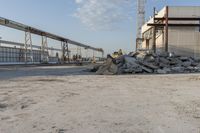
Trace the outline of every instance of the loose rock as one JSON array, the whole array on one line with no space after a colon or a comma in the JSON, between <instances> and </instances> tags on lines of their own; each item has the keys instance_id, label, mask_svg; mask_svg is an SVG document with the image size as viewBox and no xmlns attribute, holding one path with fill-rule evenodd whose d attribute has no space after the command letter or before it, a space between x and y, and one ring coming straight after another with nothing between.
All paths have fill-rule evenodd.
<instances>
[{"instance_id":1,"label":"loose rock","mask_svg":"<svg viewBox=\"0 0 200 133\"><path fill-rule=\"evenodd\" d=\"M146 52L142 51L144 52L139 52L131 53L127 55L122 55L116 58L112 58L112 57L108 55L106 62L104 64L95 66L92 70L92 71L97 73L95 74L104 75L126 74L128 73L130 74L141 73L155 73L159 74L178 73L189 73L200 72L200 60L189 57L182 56L176 55L173 53L158 53L160 54Z\"/></svg>"}]
</instances>

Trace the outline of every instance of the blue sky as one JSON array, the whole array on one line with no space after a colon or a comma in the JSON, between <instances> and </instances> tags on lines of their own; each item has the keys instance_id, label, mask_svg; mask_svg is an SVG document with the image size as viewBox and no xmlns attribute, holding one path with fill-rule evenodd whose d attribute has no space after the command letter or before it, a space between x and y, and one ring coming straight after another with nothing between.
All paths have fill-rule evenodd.
<instances>
[{"instance_id":1,"label":"blue sky","mask_svg":"<svg viewBox=\"0 0 200 133\"><path fill-rule=\"evenodd\" d=\"M84 6L76 3L75 0L0 0L0 16L10 19L35 27L42 29L46 31L60 35L77 41L91 45L96 47L100 47L104 48L106 52L111 52L120 48L126 51L130 51L134 50L135 46L136 18L135 13L136 7L133 3L132 8L128 8L122 11L123 16L129 14L133 18L123 17L118 20L114 18L106 28L93 29L84 23L90 23L91 21L83 23L84 20L88 20L87 15L82 20L74 15L79 11L77 9ZM146 15L147 19L152 14L152 10L154 6L159 10L166 5L183 5L200 6L200 0L147 0ZM5 40L11 40L19 42L24 42L24 33L0 26L0 36ZM100 26L97 24L107 25L103 22L99 20L104 17L102 14L102 17L98 17L98 21L96 21L97 17L92 17L93 27ZM37 36L34 36L34 44L39 44L41 39ZM51 41L50 45L55 45L60 42L55 42ZM103 10L100 8L93 8L93 10ZM129 0L134 3L134 1L136 0ZM122 15L119 12L118 16ZM113 28L108 28L109 25ZM98 1L102 3L102 0ZM108 2L113 0L107 0ZM113 22L114 26L111 26ZM106 3L106 0L103 1ZM117 21L117 24L114 22ZM101 23L97 23L100 21Z\"/></svg>"}]
</instances>

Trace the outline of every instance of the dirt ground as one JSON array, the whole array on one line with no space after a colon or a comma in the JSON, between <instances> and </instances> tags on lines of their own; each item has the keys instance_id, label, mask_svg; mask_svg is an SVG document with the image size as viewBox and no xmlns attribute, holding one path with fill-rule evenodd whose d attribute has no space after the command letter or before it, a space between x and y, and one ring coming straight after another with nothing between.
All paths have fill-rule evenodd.
<instances>
[{"instance_id":1,"label":"dirt ground","mask_svg":"<svg viewBox=\"0 0 200 133\"><path fill-rule=\"evenodd\" d=\"M0 133L200 133L200 74L156 75L134 75L112 76L100 76L84 71L82 71L86 68L80 67L54 66L52 67L18 67L0 68Z\"/></svg>"}]
</instances>

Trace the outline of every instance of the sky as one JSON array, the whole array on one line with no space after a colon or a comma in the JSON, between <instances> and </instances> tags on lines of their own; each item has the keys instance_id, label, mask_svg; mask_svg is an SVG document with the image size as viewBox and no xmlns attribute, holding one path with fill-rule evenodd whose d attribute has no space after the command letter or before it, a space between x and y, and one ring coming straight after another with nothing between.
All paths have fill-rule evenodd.
<instances>
[{"instance_id":1,"label":"sky","mask_svg":"<svg viewBox=\"0 0 200 133\"><path fill-rule=\"evenodd\" d=\"M3 17L41 29L45 31L53 33L76 41L90 45L96 47L103 48L107 54L117 50L121 48L126 52L134 51L135 47L136 25L136 0L0 0L0 17ZM200 0L147 0L146 11L146 20L151 16L153 11L154 6L158 11L166 5L175 6L200 6ZM0 36L4 40L9 40L19 42L24 42L24 33L22 32L0 26ZM33 35L33 44L40 44L41 38ZM49 43L50 46L60 46L60 43L55 41L50 40Z\"/></svg>"}]
</instances>

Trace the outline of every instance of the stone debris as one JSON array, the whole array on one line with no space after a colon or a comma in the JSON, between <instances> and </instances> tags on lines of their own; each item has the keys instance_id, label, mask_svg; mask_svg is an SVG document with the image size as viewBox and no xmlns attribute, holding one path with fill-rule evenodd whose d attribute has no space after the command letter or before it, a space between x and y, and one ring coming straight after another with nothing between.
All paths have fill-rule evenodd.
<instances>
[{"instance_id":1,"label":"stone debris","mask_svg":"<svg viewBox=\"0 0 200 133\"><path fill-rule=\"evenodd\" d=\"M116 58L111 57L113 56L108 55L106 62L103 64L95 65L93 69L90 71L95 72L97 73L95 74L103 75L107 75L126 74L147 73L163 74L178 73L191 73L200 72L200 60L189 57L175 55L174 53L160 53L158 54L146 52L137 52L133 53L133 52L127 55L122 55Z\"/></svg>"}]
</instances>

